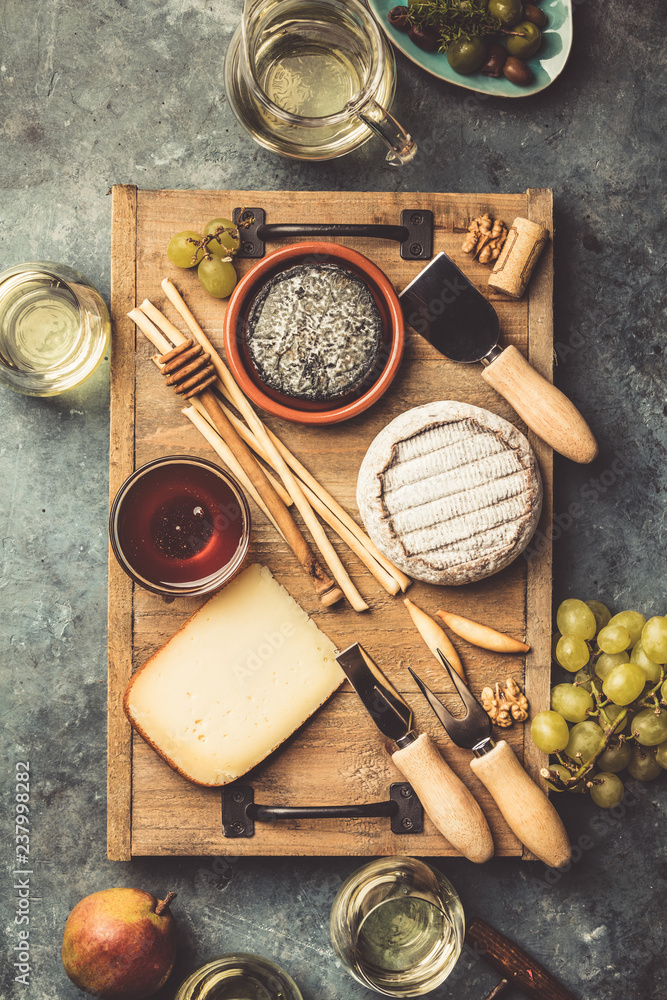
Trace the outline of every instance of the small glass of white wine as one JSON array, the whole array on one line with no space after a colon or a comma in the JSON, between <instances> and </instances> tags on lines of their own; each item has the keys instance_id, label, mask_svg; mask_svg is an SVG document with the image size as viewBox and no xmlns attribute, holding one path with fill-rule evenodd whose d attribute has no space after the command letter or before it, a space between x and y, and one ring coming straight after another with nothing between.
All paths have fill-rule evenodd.
<instances>
[{"instance_id":1,"label":"small glass of white wine","mask_svg":"<svg viewBox=\"0 0 667 1000\"><path fill-rule=\"evenodd\" d=\"M100 362L108 346L110 334L110 319L106 305L100 294L85 277L67 266L48 262L22 264L0 273L0 382L21 393L40 397L55 395L76 386L91 374Z\"/></svg>"},{"instance_id":2,"label":"small glass of white wine","mask_svg":"<svg viewBox=\"0 0 667 1000\"><path fill-rule=\"evenodd\" d=\"M353 873L342 885L333 903L330 920L330 931L333 948L346 971L365 986L386 996L409 997L422 995L435 989L449 976L461 952L464 935L464 915L460 900L454 888L444 876L420 860L409 857L393 857L374 861Z\"/></svg>"}]
</instances>

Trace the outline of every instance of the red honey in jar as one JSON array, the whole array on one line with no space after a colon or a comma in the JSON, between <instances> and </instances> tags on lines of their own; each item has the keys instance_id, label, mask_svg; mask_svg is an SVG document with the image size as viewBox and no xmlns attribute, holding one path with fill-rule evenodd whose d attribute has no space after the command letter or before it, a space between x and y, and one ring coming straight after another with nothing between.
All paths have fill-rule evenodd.
<instances>
[{"instance_id":1,"label":"red honey in jar","mask_svg":"<svg viewBox=\"0 0 667 1000\"><path fill-rule=\"evenodd\" d=\"M121 487L112 506L110 518L110 536L115 555L127 574L143 587L161 594L190 596L212 592L228 582L241 566L249 545L250 517L246 498L234 479L212 463L199 459L178 456L155 460L137 470Z\"/></svg>"}]
</instances>

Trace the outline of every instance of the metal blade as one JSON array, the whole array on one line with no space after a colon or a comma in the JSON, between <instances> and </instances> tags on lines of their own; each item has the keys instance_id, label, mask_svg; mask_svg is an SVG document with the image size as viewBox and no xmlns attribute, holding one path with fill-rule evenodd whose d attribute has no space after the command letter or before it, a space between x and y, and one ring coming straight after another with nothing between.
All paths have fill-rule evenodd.
<instances>
[{"instance_id":1,"label":"metal blade","mask_svg":"<svg viewBox=\"0 0 667 1000\"><path fill-rule=\"evenodd\" d=\"M379 730L394 742L400 740L411 731L413 715L412 710L364 648L360 644L355 643L339 654L336 658Z\"/></svg>"},{"instance_id":2,"label":"metal blade","mask_svg":"<svg viewBox=\"0 0 667 1000\"><path fill-rule=\"evenodd\" d=\"M439 655L462 699L466 708L465 714L458 718L454 717L436 696L413 670L409 668L411 674L437 717L454 743L461 748L474 749L491 736L491 721L467 687L460 679L439 649Z\"/></svg>"},{"instance_id":3,"label":"metal blade","mask_svg":"<svg viewBox=\"0 0 667 1000\"><path fill-rule=\"evenodd\" d=\"M494 308L446 254L441 251L399 295L405 320L435 348L451 360L468 363L482 360L497 343L499 335L499 320Z\"/></svg>"}]
</instances>

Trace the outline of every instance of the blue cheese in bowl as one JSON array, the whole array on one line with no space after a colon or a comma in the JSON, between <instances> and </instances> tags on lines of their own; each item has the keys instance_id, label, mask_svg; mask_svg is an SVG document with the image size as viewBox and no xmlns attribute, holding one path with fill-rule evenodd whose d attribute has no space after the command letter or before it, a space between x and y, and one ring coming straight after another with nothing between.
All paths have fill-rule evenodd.
<instances>
[{"instance_id":1,"label":"blue cheese in bowl","mask_svg":"<svg viewBox=\"0 0 667 1000\"><path fill-rule=\"evenodd\" d=\"M382 319L372 293L366 282L350 271L335 264L298 264L280 272L266 282L254 300L247 319L245 339L250 358L265 386L287 396L307 401L320 402L341 398L359 390L372 374L376 366L382 343Z\"/></svg>"}]
</instances>

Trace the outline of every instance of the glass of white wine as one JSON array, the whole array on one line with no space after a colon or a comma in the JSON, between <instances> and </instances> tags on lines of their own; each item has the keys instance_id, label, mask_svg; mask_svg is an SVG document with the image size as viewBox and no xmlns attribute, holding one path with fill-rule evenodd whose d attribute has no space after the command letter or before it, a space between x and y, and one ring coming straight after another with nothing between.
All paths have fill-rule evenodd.
<instances>
[{"instance_id":1,"label":"glass of white wine","mask_svg":"<svg viewBox=\"0 0 667 1000\"><path fill-rule=\"evenodd\" d=\"M304 160L326 160L346 154L377 134L388 147L387 160L395 165L410 162L418 149L410 136L389 113L397 79L392 49L369 10L358 0L245 0L242 21L230 42L225 63L225 90L229 104L240 123L260 145L280 154Z\"/></svg>"},{"instance_id":2,"label":"glass of white wine","mask_svg":"<svg viewBox=\"0 0 667 1000\"><path fill-rule=\"evenodd\" d=\"M394 997L418 996L433 990L449 976L461 952L464 936L464 917L462 905L454 888L444 876L418 859L407 857L393 857L374 861L353 873L342 885L333 903L330 920L330 932L334 950L345 969L363 985L384 995Z\"/></svg>"},{"instance_id":3,"label":"glass of white wine","mask_svg":"<svg viewBox=\"0 0 667 1000\"><path fill-rule=\"evenodd\" d=\"M91 374L100 362L108 346L110 334L110 319L106 305L100 294L85 277L67 266L48 262L34 262L19 265L0 273L0 382L24 394L43 397L58 394L76 386Z\"/></svg>"}]
</instances>

